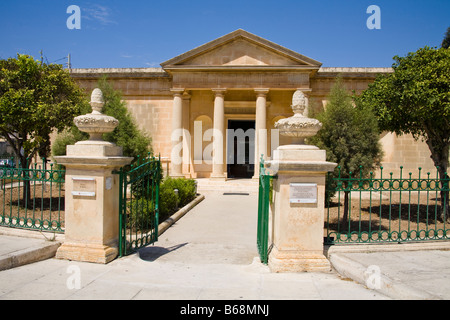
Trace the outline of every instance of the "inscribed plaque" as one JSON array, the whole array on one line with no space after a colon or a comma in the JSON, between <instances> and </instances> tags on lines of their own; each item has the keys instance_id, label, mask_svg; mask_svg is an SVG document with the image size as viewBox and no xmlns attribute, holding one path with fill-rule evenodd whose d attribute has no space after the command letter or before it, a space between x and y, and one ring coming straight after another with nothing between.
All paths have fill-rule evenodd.
<instances>
[{"instance_id":1,"label":"inscribed plaque","mask_svg":"<svg viewBox=\"0 0 450 320\"><path fill-rule=\"evenodd\" d=\"M317 184L307 183L290 183L290 203L299 203L312 204L317 203Z\"/></svg>"},{"instance_id":2,"label":"inscribed plaque","mask_svg":"<svg viewBox=\"0 0 450 320\"><path fill-rule=\"evenodd\" d=\"M73 182L73 188L72 195L76 196L80 196L95 197L96 193L95 194L96 188L96 183L95 178L80 178L76 177L78 178L72 178Z\"/></svg>"}]
</instances>

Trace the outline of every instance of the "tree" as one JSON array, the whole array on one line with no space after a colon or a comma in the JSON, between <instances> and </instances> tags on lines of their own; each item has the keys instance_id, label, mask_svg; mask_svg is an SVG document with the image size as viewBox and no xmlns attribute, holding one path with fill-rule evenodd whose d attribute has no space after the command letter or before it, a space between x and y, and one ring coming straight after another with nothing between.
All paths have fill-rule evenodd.
<instances>
[{"instance_id":1,"label":"tree","mask_svg":"<svg viewBox=\"0 0 450 320\"><path fill-rule=\"evenodd\" d=\"M450 27L448 27L445 36L442 42L441 47L447 49L450 47Z\"/></svg>"},{"instance_id":2,"label":"tree","mask_svg":"<svg viewBox=\"0 0 450 320\"><path fill-rule=\"evenodd\" d=\"M0 133L9 143L20 160L22 168L27 168L27 160L37 154L43 157L48 157L50 149L50 134L56 130L62 130L66 127L71 125L74 116L78 114L81 107L85 102L83 93L70 76L68 72L63 69L61 65L51 64L46 64L41 61L36 61L30 56L18 54L17 58L10 58L6 60L0 60Z\"/></svg>"},{"instance_id":3,"label":"tree","mask_svg":"<svg viewBox=\"0 0 450 320\"><path fill-rule=\"evenodd\" d=\"M440 179L448 179L447 170L449 162L450 128L450 50L443 48L438 49L425 47L404 57L394 56L393 73L379 76L360 97L360 103L372 107L378 119L381 130L391 131L399 135L406 134L411 134L416 140L420 138L424 140L430 149L432 159L439 172ZM441 199L446 205L442 207L442 219L448 210L448 196L448 192L441 192Z\"/></svg>"},{"instance_id":4,"label":"tree","mask_svg":"<svg viewBox=\"0 0 450 320\"><path fill-rule=\"evenodd\" d=\"M19 54L16 58L10 58L6 60L0 60L0 133L9 143L20 162L20 166L24 169L28 169L29 159L38 154L43 158L49 157L50 147L50 134L56 130L62 130L71 124L74 116L79 113L81 106L85 102L83 93L71 78L68 72L63 69L61 65L43 63L43 61L36 61L33 57ZM24 195L28 195L27 190L29 183L28 179L24 179L27 184L24 189ZM28 171L23 170L24 178Z\"/></svg>"},{"instance_id":5,"label":"tree","mask_svg":"<svg viewBox=\"0 0 450 320\"><path fill-rule=\"evenodd\" d=\"M382 149L379 140L379 131L376 118L370 108L364 106L358 107L354 106L351 96L344 87L340 78L338 78L331 91L325 111L315 117L322 122L322 128L315 137L312 138L311 142L320 148L327 151L327 161L336 162L340 168L327 178L327 190L332 190L332 186L336 186L334 180L338 175L342 178L349 178L354 174L361 174L365 177L379 165L382 157ZM346 224L348 219L349 197L349 191L345 191L344 196L344 206L343 223ZM328 200L335 193L327 194Z\"/></svg>"},{"instance_id":6,"label":"tree","mask_svg":"<svg viewBox=\"0 0 450 320\"><path fill-rule=\"evenodd\" d=\"M143 156L152 153L151 138L139 130L132 116L128 110L126 104L122 99L121 93L113 88L106 78L101 78L98 83L98 87L102 90L105 103L102 113L113 117L119 120L119 124L112 133L104 134L103 138L107 141L112 142L122 147L124 156L134 157L135 159L138 155ZM66 151L66 146L89 138L87 134L80 132L76 126L72 125L70 129L58 135L53 145L52 152L54 156L60 155L64 155ZM90 107L87 109L83 109L81 114L85 114L91 111Z\"/></svg>"}]
</instances>

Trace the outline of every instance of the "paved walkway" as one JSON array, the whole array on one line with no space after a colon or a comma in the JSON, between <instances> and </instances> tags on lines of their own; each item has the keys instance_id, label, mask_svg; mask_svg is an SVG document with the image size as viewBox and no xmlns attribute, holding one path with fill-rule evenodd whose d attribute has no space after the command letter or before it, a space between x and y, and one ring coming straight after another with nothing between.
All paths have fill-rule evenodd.
<instances>
[{"instance_id":1,"label":"paved walkway","mask_svg":"<svg viewBox=\"0 0 450 320\"><path fill-rule=\"evenodd\" d=\"M435 247L427 251L375 252L370 253L350 252L340 252L334 248L330 249L330 260L339 272L321 273L273 274L269 272L268 267L259 263L255 242L257 195L211 193L196 207L162 234L156 245L146 247L137 254L116 260L107 265L101 265L50 259L0 271L0 299L117 299L200 300L298 300L306 299L327 300L341 299L350 300L395 299L450 299L450 252L440 250L446 247ZM31 248L47 247L55 243L38 239L20 238L2 235L0 239L0 262L9 257L18 262L18 256Z\"/></svg>"}]
</instances>

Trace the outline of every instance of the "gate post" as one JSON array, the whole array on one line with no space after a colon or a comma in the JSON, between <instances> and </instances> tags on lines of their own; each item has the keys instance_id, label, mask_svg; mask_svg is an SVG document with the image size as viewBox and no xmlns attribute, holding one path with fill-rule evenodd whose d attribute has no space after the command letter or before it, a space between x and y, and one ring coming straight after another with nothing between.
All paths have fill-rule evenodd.
<instances>
[{"instance_id":1,"label":"gate post","mask_svg":"<svg viewBox=\"0 0 450 320\"><path fill-rule=\"evenodd\" d=\"M268 168L277 172L277 177L273 182L272 228L271 232L273 244L269 257L268 264L272 272L300 272L304 271L323 272L330 271L330 265L323 253L325 188L325 178L327 172L334 170L336 163L325 162L326 152L313 146L294 146L282 146L274 151L274 160L266 162Z\"/></svg>"},{"instance_id":2,"label":"gate post","mask_svg":"<svg viewBox=\"0 0 450 320\"><path fill-rule=\"evenodd\" d=\"M323 253L325 193L325 181L327 172L333 171L337 164L326 161L326 152L314 146L304 144L304 139L313 136L321 129L322 125L318 120L307 117L308 99L300 89L294 93L292 104L294 116L277 122L274 127L279 129L281 134L297 139L296 144L278 147L274 152L273 161L267 161L266 165L277 177L273 183L272 230L270 230L272 245L268 263L272 272L330 271L330 264Z\"/></svg>"},{"instance_id":3,"label":"gate post","mask_svg":"<svg viewBox=\"0 0 450 320\"><path fill-rule=\"evenodd\" d=\"M74 145L67 146L67 156L55 157L57 163L66 166L65 205L65 240L56 253L56 258L106 264L118 256L119 222L119 176L112 172L123 166L130 164L133 158L122 157L122 148L112 143L103 141L101 137L103 133L112 131L118 124L117 120L99 113L103 106L103 97L100 89L94 89L91 99L92 113L75 118L74 122L81 131L90 133L90 140L79 142Z\"/></svg>"}]
</instances>

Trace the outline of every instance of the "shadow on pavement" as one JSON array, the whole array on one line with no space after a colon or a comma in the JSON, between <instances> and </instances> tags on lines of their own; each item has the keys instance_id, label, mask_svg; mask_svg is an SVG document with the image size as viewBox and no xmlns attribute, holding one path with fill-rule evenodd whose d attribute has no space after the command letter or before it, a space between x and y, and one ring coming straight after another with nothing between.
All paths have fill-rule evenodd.
<instances>
[{"instance_id":1,"label":"shadow on pavement","mask_svg":"<svg viewBox=\"0 0 450 320\"><path fill-rule=\"evenodd\" d=\"M156 246L151 246L145 247L139 250L138 255L139 253L139 258L145 261L149 261L152 262L156 260L162 256L167 254L180 248L188 244L189 243L184 243L182 244L176 245L168 248Z\"/></svg>"}]
</instances>

